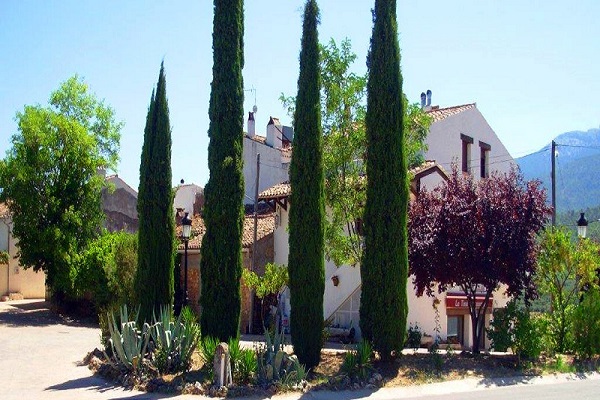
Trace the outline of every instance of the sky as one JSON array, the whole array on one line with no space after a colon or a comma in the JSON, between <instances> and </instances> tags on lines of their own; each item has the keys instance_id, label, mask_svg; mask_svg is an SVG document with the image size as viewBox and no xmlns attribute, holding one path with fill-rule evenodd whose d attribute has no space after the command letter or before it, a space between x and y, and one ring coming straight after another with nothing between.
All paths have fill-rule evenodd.
<instances>
[{"instance_id":1,"label":"sky","mask_svg":"<svg viewBox=\"0 0 600 400\"><path fill-rule=\"evenodd\" d=\"M0 156L11 147L11 136L18 131L14 116L26 105L47 104L50 93L75 73L81 76L96 95L114 108L118 120L125 122L121 135L120 163L116 173L137 190L144 125L151 94L158 79L160 64L164 59L172 133L172 168L174 184L182 180L204 186L209 177L207 162L210 84L212 79L212 32L213 2L209 0L183 1L136 0L1 0L0 8ZM433 90L432 104L446 107L474 102L514 158L537 151L563 132L596 128L600 125L600 39L600 2L593 0L564 1L560 0L492 0L422 1L398 0L397 7L403 89L411 102L419 102L421 91ZM296 95L297 87L303 0L245 0L244 70L245 110L249 112L256 103L256 132L263 135L270 116L278 116L285 125L291 122L279 100L280 94ZM373 0L320 0L321 18L319 41L350 39L357 58L353 71L366 74L366 60L371 34Z\"/></svg>"}]
</instances>

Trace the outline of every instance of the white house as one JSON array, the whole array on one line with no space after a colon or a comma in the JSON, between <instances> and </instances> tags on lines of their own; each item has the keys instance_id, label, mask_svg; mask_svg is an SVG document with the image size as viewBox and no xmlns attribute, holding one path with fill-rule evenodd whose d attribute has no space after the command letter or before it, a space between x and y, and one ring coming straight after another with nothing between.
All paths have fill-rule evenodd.
<instances>
[{"instance_id":1,"label":"white house","mask_svg":"<svg viewBox=\"0 0 600 400\"><path fill-rule=\"evenodd\" d=\"M426 141L428 148L424 157L429 160L434 160L443 167L446 171L450 171L454 162L462 172L472 174L475 178L488 177L492 171L508 172L512 166L516 164L514 160L485 119L474 103L442 108L438 106L431 106L431 91L427 90L427 94L421 93L421 104L423 108L433 119ZM440 182L425 182L424 184L431 187Z\"/></svg>"},{"instance_id":2,"label":"white house","mask_svg":"<svg viewBox=\"0 0 600 400\"><path fill-rule=\"evenodd\" d=\"M258 193L277 184L288 180L288 174L291 157L291 144L293 140L293 128L281 125L279 119L271 116L266 129L266 136L260 136L256 134L254 112L249 113L247 132L244 136L243 141L243 154L244 164L243 168L245 187L245 191L244 204L253 204L256 194L257 154L260 154L260 161L259 182Z\"/></svg>"},{"instance_id":3,"label":"white house","mask_svg":"<svg viewBox=\"0 0 600 400\"><path fill-rule=\"evenodd\" d=\"M8 264L0 264L0 294L2 301L9 300L27 298L45 298L45 272L36 272L32 269L25 269L19 265L19 260L16 256L18 252L17 240L12 236L12 220L10 212L6 204L0 203L0 251L4 251L8 253Z\"/></svg>"},{"instance_id":4,"label":"white house","mask_svg":"<svg viewBox=\"0 0 600 400\"><path fill-rule=\"evenodd\" d=\"M463 172L474 174L477 178L486 177L493 171L506 172L514 161L504 146L476 107L475 103L445 108L430 105L432 92L428 91L427 102L421 103L433 120L427 140L428 150L424 156L429 160L422 166L412 171L414 177L411 186L411 195L415 196L423 185L433 189L446 178L445 170L450 170L452 163L457 163ZM442 338L452 342L457 342L466 347L472 346L472 331L464 294L453 290L431 297L417 297L409 276L408 293L409 310L408 323L419 326L424 333L433 334L436 328L435 308L439 314L440 334ZM341 327L354 327L359 335L359 311L361 290L360 267L344 266L337 267L330 261L326 261L324 304L324 318ZM289 253L287 225L288 221L290 187L289 183L278 183L261 192L259 199L270 204L275 211L276 227L274 234L274 262L286 265ZM508 299L501 289L494 293L486 320L487 325L493 308L504 307ZM287 174L280 182L287 181ZM484 342L484 347L490 345Z\"/></svg>"}]
</instances>

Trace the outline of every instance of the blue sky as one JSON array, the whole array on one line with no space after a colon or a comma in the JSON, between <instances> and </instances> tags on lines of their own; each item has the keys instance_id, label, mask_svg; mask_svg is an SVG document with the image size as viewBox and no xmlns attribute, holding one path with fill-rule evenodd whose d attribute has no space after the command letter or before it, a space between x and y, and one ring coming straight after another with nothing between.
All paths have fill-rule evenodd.
<instances>
[{"instance_id":1,"label":"blue sky","mask_svg":"<svg viewBox=\"0 0 600 400\"><path fill-rule=\"evenodd\" d=\"M17 131L13 116L27 104L46 104L50 93L75 72L82 76L96 94L114 108L119 119L126 123L122 131L119 174L132 186L137 189L144 123L150 96L158 77L160 62L164 57L172 128L173 180L204 185L208 179L207 156L208 104L212 71L212 1L72 0L2 0L0 4L0 77L0 150L2 154L10 147L10 136ZM398 21L405 92L412 102L418 102L420 93L428 89L433 91L433 104L443 107L474 102L513 156L518 157L539 149L557 135L566 131L596 129L600 123L600 78L597 73L600 62L600 2L592 0L564 1L479 0L465 1L418 1L398 0ZM246 0L245 5L245 86L256 90L258 132L263 134L270 115L277 116L286 124L290 120L278 100L279 94L296 95L303 0ZM349 38L357 55L356 72L364 73L372 25L370 10L374 2L367 0L320 0L321 15L320 40ZM254 92L248 91L244 108L250 111L254 103Z\"/></svg>"}]
</instances>

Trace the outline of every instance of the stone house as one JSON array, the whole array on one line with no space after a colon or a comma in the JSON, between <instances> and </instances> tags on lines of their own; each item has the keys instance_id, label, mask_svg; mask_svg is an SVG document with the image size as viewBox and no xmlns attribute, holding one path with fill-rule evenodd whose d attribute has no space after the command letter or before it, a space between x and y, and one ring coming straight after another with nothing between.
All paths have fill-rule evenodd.
<instances>
[{"instance_id":1,"label":"stone house","mask_svg":"<svg viewBox=\"0 0 600 400\"><path fill-rule=\"evenodd\" d=\"M255 265L252 267L254 243L254 214L247 213L244 218L242 244L242 253L243 267L255 271L259 276L264 273L266 264L274 262L274 245L275 214L266 208L257 217L257 235ZM195 214L192 219L192 233L188 245L188 304L198 315L200 311L199 301L201 284L200 263L201 256L200 251L202 240L206 227L200 214ZM256 298L252 299L250 291L242 284L242 300L240 324L240 332L245 333L250 333L253 326L252 333L262 333L262 327L260 301ZM179 279L180 287L184 287L184 267L185 247L181 243L177 250L179 259L181 274L174 279ZM178 218L177 235L181 236L181 218Z\"/></svg>"}]
</instances>

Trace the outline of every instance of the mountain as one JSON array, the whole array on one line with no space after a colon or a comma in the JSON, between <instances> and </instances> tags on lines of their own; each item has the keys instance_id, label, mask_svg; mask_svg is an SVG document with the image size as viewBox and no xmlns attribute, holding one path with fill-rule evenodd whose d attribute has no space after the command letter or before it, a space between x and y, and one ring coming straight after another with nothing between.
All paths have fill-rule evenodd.
<instances>
[{"instance_id":1,"label":"mountain","mask_svg":"<svg viewBox=\"0 0 600 400\"><path fill-rule=\"evenodd\" d=\"M579 210L600 205L600 129L591 129L586 132L580 131L575 131L564 133L555 138L556 148L556 204L558 213L573 210ZM547 146L532 154L516 159L525 179L540 179L547 190L549 202L551 194L551 144Z\"/></svg>"}]
</instances>

